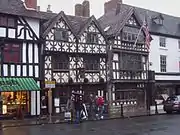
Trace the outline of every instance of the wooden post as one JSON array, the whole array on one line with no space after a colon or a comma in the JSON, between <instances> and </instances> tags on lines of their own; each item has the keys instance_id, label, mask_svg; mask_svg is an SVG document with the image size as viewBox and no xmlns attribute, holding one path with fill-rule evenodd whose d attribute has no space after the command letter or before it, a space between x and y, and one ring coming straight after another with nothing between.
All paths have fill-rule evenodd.
<instances>
[{"instance_id":1,"label":"wooden post","mask_svg":"<svg viewBox=\"0 0 180 135\"><path fill-rule=\"evenodd\" d=\"M53 89L49 88L48 95L48 104L49 118L49 123L52 123L52 90Z\"/></svg>"}]
</instances>

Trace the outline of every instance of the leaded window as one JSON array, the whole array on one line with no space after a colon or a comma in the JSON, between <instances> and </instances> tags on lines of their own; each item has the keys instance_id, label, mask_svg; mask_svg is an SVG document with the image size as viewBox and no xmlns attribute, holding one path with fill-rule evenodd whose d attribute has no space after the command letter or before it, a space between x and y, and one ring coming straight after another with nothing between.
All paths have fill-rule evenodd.
<instances>
[{"instance_id":1,"label":"leaded window","mask_svg":"<svg viewBox=\"0 0 180 135\"><path fill-rule=\"evenodd\" d=\"M97 33L94 33L90 32L88 33L87 34L87 43L98 43L98 37Z\"/></svg>"},{"instance_id":2,"label":"leaded window","mask_svg":"<svg viewBox=\"0 0 180 135\"><path fill-rule=\"evenodd\" d=\"M68 41L68 31L65 29L55 29L54 39L57 41Z\"/></svg>"},{"instance_id":3,"label":"leaded window","mask_svg":"<svg viewBox=\"0 0 180 135\"><path fill-rule=\"evenodd\" d=\"M131 70L142 70L143 69L142 64L142 60L141 55L137 55L133 54L123 53L122 56L122 60L119 62L121 63L121 67L122 69Z\"/></svg>"},{"instance_id":4,"label":"leaded window","mask_svg":"<svg viewBox=\"0 0 180 135\"><path fill-rule=\"evenodd\" d=\"M68 55L64 54L55 54L57 55L53 55L52 59L53 57L52 61L53 59L53 69L58 70L68 70L69 68L69 62Z\"/></svg>"},{"instance_id":5,"label":"leaded window","mask_svg":"<svg viewBox=\"0 0 180 135\"><path fill-rule=\"evenodd\" d=\"M13 17L5 16L0 16L0 26L14 27L15 27L15 20L17 20Z\"/></svg>"},{"instance_id":6,"label":"leaded window","mask_svg":"<svg viewBox=\"0 0 180 135\"><path fill-rule=\"evenodd\" d=\"M163 55L160 55L160 71L162 72L166 72L167 62L167 56Z\"/></svg>"},{"instance_id":7,"label":"leaded window","mask_svg":"<svg viewBox=\"0 0 180 135\"><path fill-rule=\"evenodd\" d=\"M84 65L86 70L99 70L99 64L100 66L99 57L95 55L96 56L84 56Z\"/></svg>"},{"instance_id":8,"label":"leaded window","mask_svg":"<svg viewBox=\"0 0 180 135\"><path fill-rule=\"evenodd\" d=\"M6 63L19 63L21 60L21 51L20 44L10 43L8 43L4 45L3 50L3 61Z\"/></svg>"}]
</instances>

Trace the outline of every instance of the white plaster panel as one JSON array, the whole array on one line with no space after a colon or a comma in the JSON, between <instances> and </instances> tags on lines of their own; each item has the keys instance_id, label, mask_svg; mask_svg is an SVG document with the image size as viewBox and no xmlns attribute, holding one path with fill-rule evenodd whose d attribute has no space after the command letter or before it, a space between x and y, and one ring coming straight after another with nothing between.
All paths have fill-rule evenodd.
<instances>
[{"instance_id":1,"label":"white plaster panel","mask_svg":"<svg viewBox=\"0 0 180 135\"><path fill-rule=\"evenodd\" d=\"M38 38L39 36L39 29L40 25L38 24L40 24L39 19L27 18L25 18L30 27L32 28L34 32L37 36Z\"/></svg>"},{"instance_id":2,"label":"white plaster panel","mask_svg":"<svg viewBox=\"0 0 180 135\"><path fill-rule=\"evenodd\" d=\"M21 76L21 66L19 65L17 65L17 76Z\"/></svg>"},{"instance_id":3,"label":"white plaster panel","mask_svg":"<svg viewBox=\"0 0 180 135\"><path fill-rule=\"evenodd\" d=\"M17 30L18 28L17 32L18 31L17 33L18 37L18 39L24 39L24 28L23 27L25 26L18 26Z\"/></svg>"},{"instance_id":4,"label":"white plaster panel","mask_svg":"<svg viewBox=\"0 0 180 135\"><path fill-rule=\"evenodd\" d=\"M12 65L10 66L11 70L11 74L10 72L11 76L15 76L15 65Z\"/></svg>"},{"instance_id":5,"label":"white plaster panel","mask_svg":"<svg viewBox=\"0 0 180 135\"><path fill-rule=\"evenodd\" d=\"M4 28L0 27L0 37L6 37L6 28Z\"/></svg>"},{"instance_id":6,"label":"white plaster panel","mask_svg":"<svg viewBox=\"0 0 180 135\"><path fill-rule=\"evenodd\" d=\"M118 61L119 57L118 59L118 55L119 54L115 53L113 55L113 60Z\"/></svg>"},{"instance_id":7,"label":"white plaster panel","mask_svg":"<svg viewBox=\"0 0 180 135\"><path fill-rule=\"evenodd\" d=\"M28 55L29 63L32 63L33 61L33 46L34 45L30 44L28 46Z\"/></svg>"},{"instance_id":8,"label":"white plaster panel","mask_svg":"<svg viewBox=\"0 0 180 135\"><path fill-rule=\"evenodd\" d=\"M25 63L26 63L26 46L27 48L26 43L23 43L22 52L22 62Z\"/></svg>"},{"instance_id":9,"label":"white plaster panel","mask_svg":"<svg viewBox=\"0 0 180 135\"><path fill-rule=\"evenodd\" d=\"M33 74L33 66L31 65L29 65L29 76L31 76L32 78Z\"/></svg>"},{"instance_id":10,"label":"white plaster panel","mask_svg":"<svg viewBox=\"0 0 180 135\"><path fill-rule=\"evenodd\" d=\"M35 66L35 77L39 77L39 66Z\"/></svg>"},{"instance_id":11,"label":"white plaster panel","mask_svg":"<svg viewBox=\"0 0 180 135\"><path fill-rule=\"evenodd\" d=\"M4 76L8 76L8 65L6 64L3 65L3 70Z\"/></svg>"},{"instance_id":12,"label":"white plaster panel","mask_svg":"<svg viewBox=\"0 0 180 135\"><path fill-rule=\"evenodd\" d=\"M23 76L27 76L27 66L25 65L23 65Z\"/></svg>"},{"instance_id":13,"label":"white plaster panel","mask_svg":"<svg viewBox=\"0 0 180 135\"><path fill-rule=\"evenodd\" d=\"M34 55L34 61L35 63L39 63L39 57L38 46L39 45L35 44L34 49L35 52L34 53L35 57Z\"/></svg>"},{"instance_id":14,"label":"white plaster panel","mask_svg":"<svg viewBox=\"0 0 180 135\"><path fill-rule=\"evenodd\" d=\"M34 115L36 115L36 91L31 91L31 113L32 117Z\"/></svg>"},{"instance_id":15,"label":"white plaster panel","mask_svg":"<svg viewBox=\"0 0 180 135\"><path fill-rule=\"evenodd\" d=\"M9 27L8 32L8 37L11 38L15 38L15 31L17 30L13 29L10 29Z\"/></svg>"}]
</instances>

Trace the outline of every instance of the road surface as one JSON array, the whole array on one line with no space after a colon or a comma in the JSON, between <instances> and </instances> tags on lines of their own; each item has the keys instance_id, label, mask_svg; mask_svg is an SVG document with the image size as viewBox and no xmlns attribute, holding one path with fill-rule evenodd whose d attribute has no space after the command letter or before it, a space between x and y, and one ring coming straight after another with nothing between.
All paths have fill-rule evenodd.
<instances>
[{"instance_id":1,"label":"road surface","mask_svg":"<svg viewBox=\"0 0 180 135\"><path fill-rule=\"evenodd\" d=\"M168 115L154 116L144 117L125 119L108 120L95 122L86 122L79 125L71 124L62 124L46 125L23 127L16 127L4 128L0 131L0 135L180 135L180 115L176 114L174 115Z\"/></svg>"}]
</instances>

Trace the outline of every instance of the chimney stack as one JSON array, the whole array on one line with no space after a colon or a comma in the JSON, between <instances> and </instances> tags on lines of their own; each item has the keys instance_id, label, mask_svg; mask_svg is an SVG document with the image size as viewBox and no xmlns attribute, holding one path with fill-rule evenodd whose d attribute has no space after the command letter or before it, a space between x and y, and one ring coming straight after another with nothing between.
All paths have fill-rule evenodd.
<instances>
[{"instance_id":1,"label":"chimney stack","mask_svg":"<svg viewBox=\"0 0 180 135\"><path fill-rule=\"evenodd\" d=\"M76 4L75 7L75 16L81 16L86 17L90 17L90 4L88 0L84 0L82 4Z\"/></svg>"},{"instance_id":2,"label":"chimney stack","mask_svg":"<svg viewBox=\"0 0 180 135\"><path fill-rule=\"evenodd\" d=\"M28 9L32 9L36 10L37 6L37 0L25 0L25 4Z\"/></svg>"},{"instance_id":3,"label":"chimney stack","mask_svg":"<svg viewBox=\"0 0 180 135\"><path fill-rule=\"evenodd\" d=\"M75 16L83 16L83 8L82 4L76 4L75 7Z\"/></svg>"},{"instance_id":4,"label":"chimney stack","mask_svg":"<svg viewBox=\"0 0 180 135\"><path fill-rule=\"evenodd\" d=\"M52 13L51 9L51 5L49 3L47 10L48 13Z\"/></svg>"},{"instance_id":5,"label":"chimney stack","mask_svg":"<svg viewBox=\"0 0 180 135\"><path fill-rule=\"evenodd\" d=\"M84 0L82 4L83 6L83 16L86 17L90 17L90 5L89 1L85 0Z\"/></svg>"},{"instance_id":6,"label":"chimney stack","mask_svg":"<svg viewBox=\"0 0 180 135\"><path fill-rule=\"evenodd\" d=\"M113 9L116 9L116 13L120 12L120 5L122 4L122 0L111 0L107 2L104 4L104 12L105 14Z\"/></svg>"}]
</instances>

